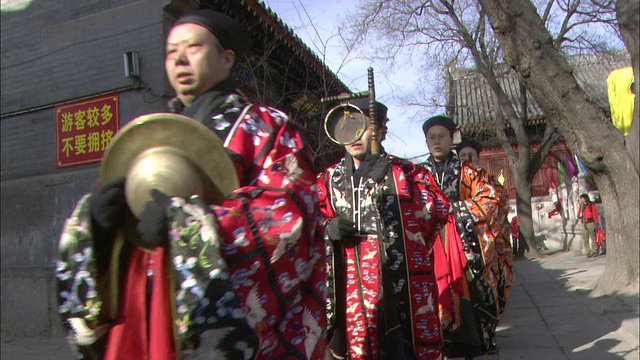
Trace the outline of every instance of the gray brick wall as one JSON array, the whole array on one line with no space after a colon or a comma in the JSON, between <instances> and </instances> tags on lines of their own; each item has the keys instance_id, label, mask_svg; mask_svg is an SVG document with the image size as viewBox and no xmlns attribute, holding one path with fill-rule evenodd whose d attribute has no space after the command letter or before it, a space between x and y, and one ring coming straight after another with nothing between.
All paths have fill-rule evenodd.
<instances>
[{"instance_id":1,"label":"gray brick wall","mask_svg":"<svg viewBox=\"0 0 640 360\"><path fill-rule=\"evenodd\" d=\"M36 0L24 11L2 13L2 69L0 75L2 114L23 111L54 103L130 86L133 82L124 76L122 53L133 50L139 53L142 79L152 90L154 94L162 95L167 91L164 73L163 55L165 31L163 10L157 1L147 0L133 2L125 0L91 1ZM0 176L2 180L56 173L62 170L55 170L55 128L53 107L12 117L3 117L1 121L1 157ZM165 110L164 99L154 103L147 102L156 98L140 90L121 93L120 116L122 125L138 115Z\"/></svg>"},{"instance_id":2,"label":"gray brick wall","mask_svg":"<svg viewBox=\"0 0 640 360\"><path fill-rule=\"evenodd\" d=\"M164 93L163 66L164 29L162 10L155 1L147 0L131 3L127 1L113 1L112 8L70 20L69 8L80 1L46 1L37 1L24 12L2 14L2 60L1 85L2 113L10 112L129 85L131 81L124 77L122 54L127 51L137 50L141 59L142 78L157 92ZM111 1L101 1L100 4L111 4ZM130 3L125 6L118 3Z\"/></svg>"},{"instance_id":3,"label":"gray brick wall","mask_svg":"<svg viewBox=\"0 0 640 360\"><path fill-rule=\"evenodd\" d=\"M139 53L142 79L155 94L161 95L168 91L164 73L164 47L165 31L163 5L171 2L152 0L32 0L23 11L1 11L1 54L0 89L2 118L0 122L0 182L2 202L1 253L1 331L3 336L34 337L48 337L60 333L53 287L53 275L59 235L64 222L81 196L93 189L99 170L98 163L56 170L55 126L54 103L95 95L131 85L133 80L124 77L122 53L134 50ZM140 115L166 110L164 101L141 89L120 92L120 112L121 126Z\"/></svg>"},{"instance_id":4,"label":"gray brick wall","mask_svg":"<svg viewBox=\"0 0 640 360\"><path fill-rule=\"evenodd\" d=\"M93 169L7 181L3 181L0 186L0 195L2 199L2 221L3 225L0 229L1 242L0 246L2 286L1 305L1 329L3 336L46 338L61 332L57 310L57 301L54 296L53 275L59 235L65 220L70 214L75 204L84 192L91 191L98 173L97 165Z\"/></svg>"},{"instance_id":5,"label":"gray brick wall","mask_svg":"<svg viewBox=\"0 0 640 360\"><path fill-rule=\"evenodd\" d=\"M3 181L34 176L72 172L94 166L90 164L64 169L56 169L55 118L54 107L48 109L2 119L0 123L0 176ZM148 103L144 101L143 90L130 90L125 92L120 92L120 113L121 126L140 115L161 111L166 111L164 101L160 101L156 103Z\"/></svg>"}]
</instances>

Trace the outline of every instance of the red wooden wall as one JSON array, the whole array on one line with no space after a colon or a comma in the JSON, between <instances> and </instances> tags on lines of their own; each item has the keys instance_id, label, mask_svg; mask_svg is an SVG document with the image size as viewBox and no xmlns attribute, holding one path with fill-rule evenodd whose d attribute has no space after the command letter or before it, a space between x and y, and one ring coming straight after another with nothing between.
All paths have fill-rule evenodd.
<instances>
[{"instance_id":1,"label":"red wooden wall","mask_svg":"<svg viewBox=\"0 0 640 360\"><path fill-rule=\"evenodd\" d=\"M572 156L564 142L557 142L553 147L540 169L535 176L532 185L532 194L534 197L541 196L548 196L549 189L554 185L559 186L559 178L558 161L569 171L572 169L565 165L565 155ZM506 155L501 148L483 149L480 155L480 166L486 170L497 179L502 169L505 180L504 185L509 194L509 199L515 199L516 194L515 187L515 182L509 167ZM531 144L531 157L539 147L539 144ZM566 181L570 181L572 174L568 174ZM517 145L513 148L517 153Z\"/></svg>"}]
</instances>

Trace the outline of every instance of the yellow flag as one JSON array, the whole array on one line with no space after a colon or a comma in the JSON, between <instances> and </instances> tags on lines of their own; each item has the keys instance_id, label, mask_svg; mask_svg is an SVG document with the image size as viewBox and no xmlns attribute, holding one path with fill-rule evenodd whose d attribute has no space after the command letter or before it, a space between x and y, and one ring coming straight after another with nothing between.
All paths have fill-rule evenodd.
<instances>
[{"instance_id":1,"label":"yellow flag","mask_svg":"<svg viewBox=\"0 0 640 360\"><path fill-rule=\"evenodd\" d=\"M501 170L501 171L497 179L497 180L501 186L504 186L505 178L503 174L503 170Z\"/></svg>"},{"instance_id":2,"label":"yellow flag","mask_svg":"<svg viewBox=\"0 0 640 360\"><path fill-rule=\"evenodd\" d=\"M634 110L635 94L633 94L631 87L634 77L633 70L631 66L614 70L608 75L607 81L608 97L610 105L611 115L612 121L615 127L619 129L626 137L632 124Z\"/></svg>"}]
</instances>

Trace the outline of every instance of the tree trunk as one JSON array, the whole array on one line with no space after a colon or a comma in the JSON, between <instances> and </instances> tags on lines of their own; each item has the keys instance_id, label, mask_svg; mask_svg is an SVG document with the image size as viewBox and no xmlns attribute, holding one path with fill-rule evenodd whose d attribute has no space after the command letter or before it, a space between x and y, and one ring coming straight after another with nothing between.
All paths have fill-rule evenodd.
<instances>
[{"instance_id":1,"label":"tree trunk","mask_svg":"<svg viewBox=\"0 0 640 360\"><path fill-rule=\"evenodd\" d=\"M553 41L532 3L528 0L479 0L483 7L500 42L507 62L522 78L531 93L543 110L547 119L563 136L572 152L577 154L593 174L601 194L607 220L607 265L594 290L595 294L610 294L629 287L638 288L639 273L638 269L639 239L638 219L640 215L639 189L640 185L638 171L631 154L627 150L623 136L602 113L600 109L589 101L573 75L571 66L553 45Z\"/></svg>"},{"instance_id":2,"label":"tree trunk","mask_svg":"<svg viewBox=\"0 0 640 360\"><path fill-rule=\"evenodd\" d=\"M528 178L528 174L527 170L530 162L519 161L514 164L510 158L510 165L511 171L514 177L516 188L516 204L519 230L524 238L525 245L521 246L517 255L520 256L524 255L528 258L539 258L540 256L536 246L535 233L533 226L532 208L531 204L532 190L532 183ZM523 155L529 157L529 151L523 151L527 154L521 154L522 150L520 147L518 156L522 159ZM529 249L525 254L525 248Z\"/></svg>"},{"instance_id":3,"label":"tree trunk","mask_svg":"<svg viewBox=\"0 0 640 360\"><path fill-rule=\"evenodd\" d=\"M516 204L519 227L526 246L519 247L517 256L523 256L527 247L526 255L530 258L540 258L536 244L531 205L532 187L532 180L543 162L539 161L532 166L530 142L525 127L528 116L527 110L526 90L522 85L519 101L522 109L519 116L492 71L486 66L477 66L492 90L494 107L502 110L505 114L514 131L518 147L518 154L514 151L507 137L503 119L499 116L494 123L496 134L508 159L509 167L514 179L516 187ZM550 144L543 144L536 153L537 159L545 159L551 146L556 138L549 139ZM484 62L477 49L471 49L477 65Z\"/></svg>"}]
</instances>

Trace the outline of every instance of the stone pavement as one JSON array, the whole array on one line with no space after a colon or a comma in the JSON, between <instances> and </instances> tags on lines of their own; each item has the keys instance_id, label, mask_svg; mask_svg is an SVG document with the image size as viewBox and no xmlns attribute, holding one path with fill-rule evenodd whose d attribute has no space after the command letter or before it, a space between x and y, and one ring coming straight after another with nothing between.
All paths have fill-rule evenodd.
<instances>
[{"instance_id":1,"label":"stone pavement","mask_svg":"<svg viewBox=\"0 0 640 360\"><path fill-rule=\"evenodd\" d=\"M499 323L497 334L498 353L479 357L475 360L574 360L640 360L639 345L639 304L638 292L625 293L612 297L590 298L588 292L605 268L606 257L589 258L572 252L561 252L547 255L539 260L516 260L514 280L506 309ZM59 338L43 340L2 338L0 359L5 360L61 360L72 359L71 353L63 339Z\"/></svg>"},{"instance_id":2,"label":"stone pavement","mask_svg":"<svg viewBox=\"0 0 640 360\"><path fill-rule=\"evenodd\" d=\"M571 252L560 252L546 255L541 260L515 260L514 280L506 309L500 320L497 331L497 354L479 357L475 360L509 360L513 359L536 360L563 360L567 359L586 360L604 360L613 359L636 360L640 359L639 346L639 304L638 292L630 292L611 297L589 298L589 291L604 270L607 256L591 258Z\"/></svg>"}]
</instances>

